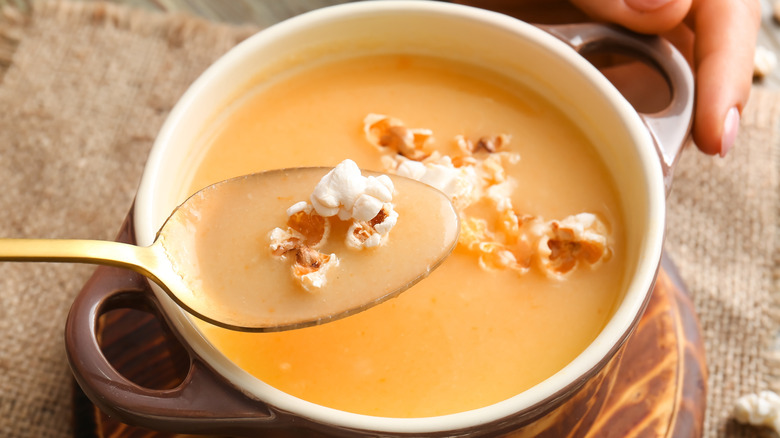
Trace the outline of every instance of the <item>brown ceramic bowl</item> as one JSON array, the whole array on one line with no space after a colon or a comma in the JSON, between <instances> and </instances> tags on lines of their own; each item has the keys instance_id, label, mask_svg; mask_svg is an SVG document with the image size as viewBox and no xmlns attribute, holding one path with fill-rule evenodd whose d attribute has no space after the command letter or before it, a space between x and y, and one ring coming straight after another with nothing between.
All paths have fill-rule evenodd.
<instances>
[{"instance_id":1,"label":"brown ceramic bowl","mask_svg":"<svg viewBox=\"0 0 780 438\"><path fill-rule=\"evenodd\" d=\"M264 30L233 49L202 75L183 96L162 128L147 162L132 214L134 240L141 245L150 245L166 217L187 195L184 185L202 152L201 130L240 95L246 84L327 56L377 50L444 55L494 68L528 85L555 104L587 134L614 178L627 221L628 275L619 305L604 329L586 349L562 370L530 389L491 406L451 415L423 418L385 418L360 415L313 404L284 393L255 378L227 359L202 336L189 315L157 288L150 292L129 276L94 280L75 303L66 328L67 348L73 371L82 388L99 407L127 422L165 430L255 435L275 431L289 437L291 430L306 430L346 436L451 436L496 434L521 429L528 435L539 433L564 405L588 402L599 382L609 377L610 363L636 325L650 296L661 258L665 219L665 195L670 179L670 169L690 130L693 89L691 72L683 58L663 39L636 36L604 26L584 25L539 28L500 14L444 2L361 2L317 10ZM193 355L189 377L176 389L160 391L138 387L116 372L103 357L95 339L96 319L104 310L140 294L151 299ZM580 54L605 49L634 52L661 70L673 93L669 106L653 114L641 114Z\"/></svg>"}]
</instances>

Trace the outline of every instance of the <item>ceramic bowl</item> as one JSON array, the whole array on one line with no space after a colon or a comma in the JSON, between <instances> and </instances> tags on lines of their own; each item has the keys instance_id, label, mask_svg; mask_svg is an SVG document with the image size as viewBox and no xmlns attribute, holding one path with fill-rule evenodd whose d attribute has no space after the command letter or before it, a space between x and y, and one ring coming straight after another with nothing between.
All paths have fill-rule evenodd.
<instances>
[{"instance_id":1,"label":"ceramic bowl","mask_svg":"<svg viewBox=\"0 0 780 438\"><path fill-rule=\"evenodd\" d=\"M610 362L636 326L651 293L662 254L665 218L665 194L670 182L671 169L690 128L693 88L690 70L681 56L667 43L657 38L641 37L600 25L537 27L498 13L447 3L411 1L380 1L352 3L309 12L264 30L246 40L215 62L183 95L160 131L145 167L132 214L133 238L139 245L151 245L160 226L186 193L184 185L203 153L202 130L246 91L247 84L288 72L322 58L358 53L397 52L446 56L494 68L529 86L562 110L588 136L614 178L627 222L627 279L616 312L593 342L563 369L537 385L506 400L485 407L451 415L423 418L383 418L344 412L298 399L256 379L225 357L206 340L188 315L161 291L154 288L154 301L193 356L189 378L176 389L161 392L136 386L114 370L102 356L94 338L96 318L111 302L130 293L105 282L93 282L77 301L69 319L66 336L73 373L87 394L103 409L132 424L181 432L213 432L251 435L269 431L312 430L332 435L361 436L423 435L428 436L493 435L512 430L539 431L539 419L589 395L588 383L604 377ZM611 49L636 52L660 70L670 85L672 100L666 108L654 114L639 114L607 79L581 55L587 51Z\"/></svg>"}]
</instances>

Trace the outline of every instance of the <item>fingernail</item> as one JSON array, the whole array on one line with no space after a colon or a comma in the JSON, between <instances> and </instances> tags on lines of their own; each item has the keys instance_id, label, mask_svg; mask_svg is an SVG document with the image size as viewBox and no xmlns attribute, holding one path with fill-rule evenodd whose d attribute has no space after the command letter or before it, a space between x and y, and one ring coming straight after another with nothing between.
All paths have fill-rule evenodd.
<instances>
[{"instance_id":1,"label":"fingernail","mask_svg":"<svg viewBox=\"0 0 780 438\"><path fill-rule=\"evenodd\" d=\"M740 119L740 114L736 107L732 107L728 112L725 118L723 131L721 139L720 152L720 157L725 157L733 146L739 129Z\"/></svg>"},{"instance_id":2,"label":"fingernail","mask_svg":"<svg viewBox=\"0 0 780 438\"><path fill-rule=\"evenodd\" d=\"M629 7L635 10L642 12L651 12L656 10L668 4L672 0L625 0L625 4Z\"/></svg>"}]
</instances>

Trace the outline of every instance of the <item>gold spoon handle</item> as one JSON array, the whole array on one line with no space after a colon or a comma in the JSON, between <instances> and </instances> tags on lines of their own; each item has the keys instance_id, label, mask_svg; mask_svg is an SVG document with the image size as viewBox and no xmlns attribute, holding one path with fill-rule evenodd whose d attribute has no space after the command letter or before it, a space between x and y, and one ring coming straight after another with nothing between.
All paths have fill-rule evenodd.
<instances>
[{"instance_id":1,"label":"gold spoon handle","mask_svg":"<svg viewBox=\"0 0 780 438\"><path fill-rule=\"evenodd\" d=\"M160 257L153 247L143 247L111 241L64 239L32 239L0 238L0 261L41 262L64 262L94 264L128 268L143 275L156 280L160 271Z\"/></svg>"}]
</instances>

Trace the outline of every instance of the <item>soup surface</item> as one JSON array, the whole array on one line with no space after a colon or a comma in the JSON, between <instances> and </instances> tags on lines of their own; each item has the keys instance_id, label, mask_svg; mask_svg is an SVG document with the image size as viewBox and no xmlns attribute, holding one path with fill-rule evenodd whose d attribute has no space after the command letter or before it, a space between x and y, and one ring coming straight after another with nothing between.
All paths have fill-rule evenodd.
<instances>
[{"instance_id":1,"label":"soup surface","mask_svg":"<svg viewBox=\"0 0 780 438\"><path fill-rule=\"evenodd\" d=\"M203 333L220 351L251 374L285 392L320 405L362 414L393 417L421 417L449 414L482 407L507 399L541 382L567 365L596 337L614 311L623 281L623 228L617 194L603 164L582 132L552 105L528 89L484 69L439 58L388 54L337 60L305 70L249 92L207 136L208 151L191 179L190 193L219 180L267 169L302 166L334 166L348 157L365 169L385 171L382 153L365 138L363 119L370 113L386 114L403 120L407 126L431 129L435 138L432 148L447 156L461 153L453 138L504 134L512 138L506 149L521 156L519 161L505 164L507 174L517 181L510 200L517 213L559 220L585 211L597 215L609 228L611 256L595 268L578 268L562 279L551 278L535 267L522 274L510 269L487 269L479 264L478 256L461 245L433 274L398 297L362 313L329 324L288 332L253 334L224 330L198 321Z\"/></svg>"}]
</instances>

